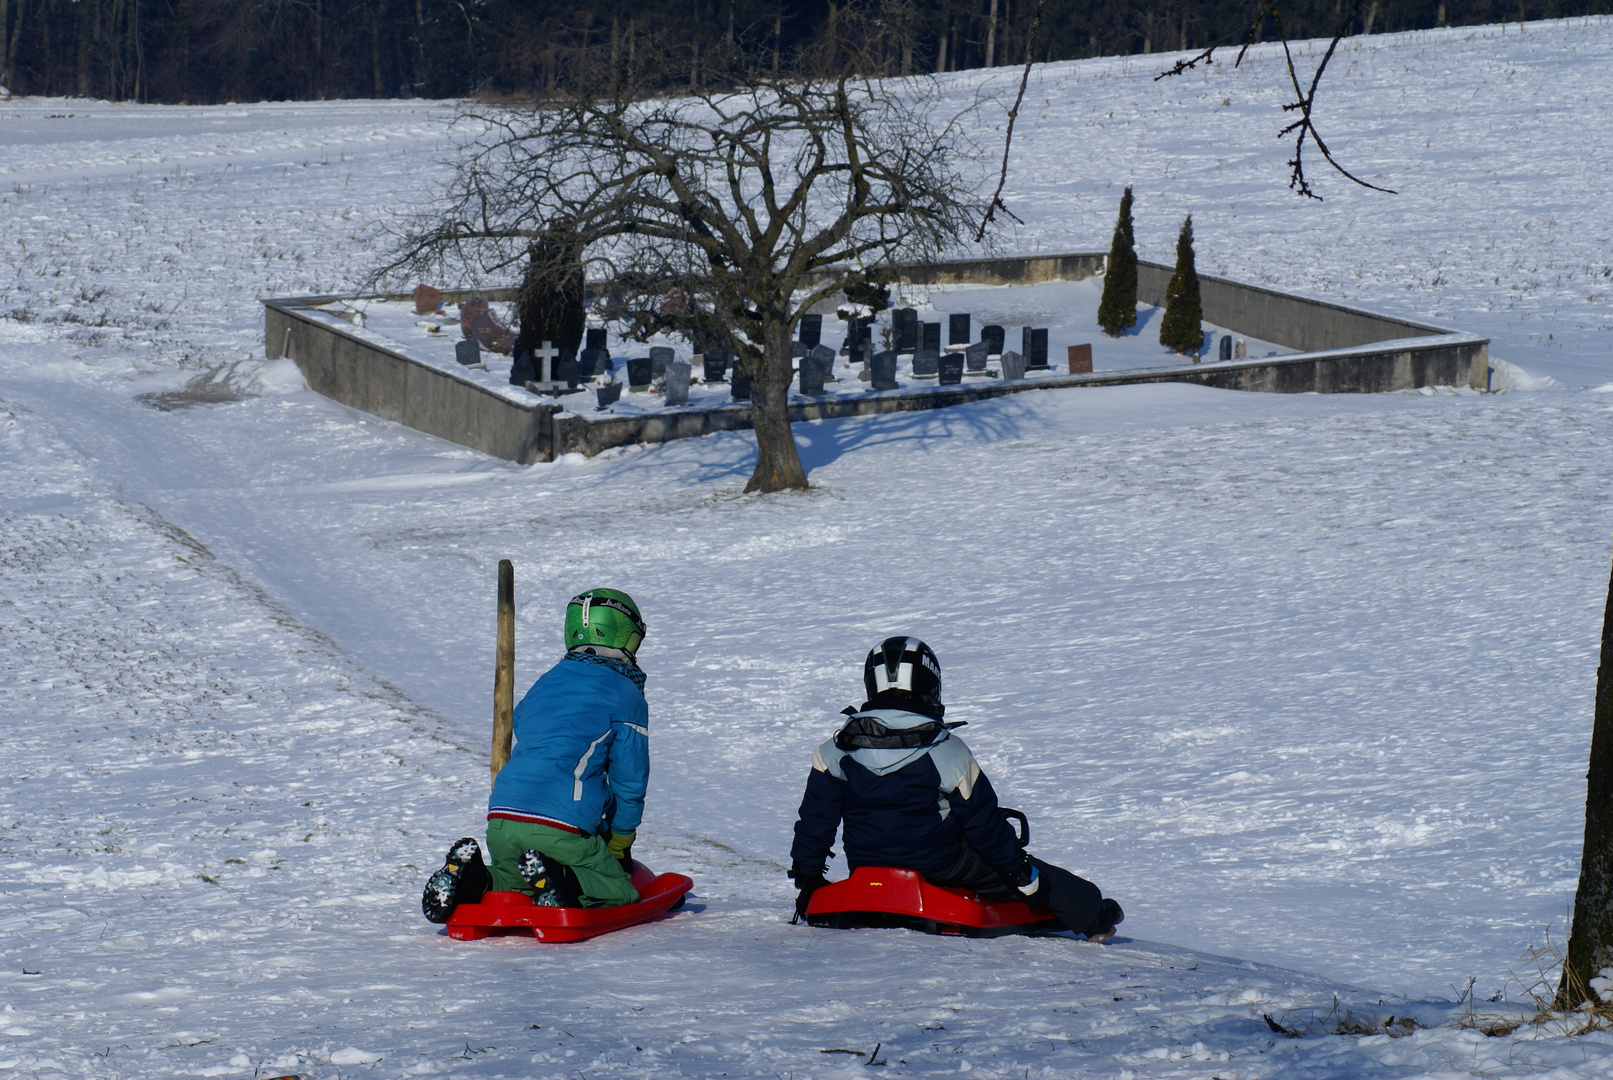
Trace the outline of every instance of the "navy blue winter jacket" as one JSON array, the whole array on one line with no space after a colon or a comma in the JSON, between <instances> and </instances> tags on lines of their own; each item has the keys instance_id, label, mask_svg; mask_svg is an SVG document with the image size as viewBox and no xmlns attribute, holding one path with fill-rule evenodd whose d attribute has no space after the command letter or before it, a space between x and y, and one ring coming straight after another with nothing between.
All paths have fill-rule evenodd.
<instances>
[{"instance_id":1,"label":"navy blue winter jacket","mask_svg":"<svg viewBox=\"0 0 1613 1080\"><path fill-rule=\"evenodd\" d=\"M944 729L927 745L915 748L841 750L832 738L816 750L796 825L791 855L797 870L822 872L841 823L848 867L887 866L915 870L930 878L942 877L953 868L965 842L1003 875L1011 874L1025 858L1015 833L1002 816L994 790L963 741ZM852 718L871 718L892 731L935 723L931 717L892 709L873 709Z\"/></svg>"},{"instance_id":2,"label":"navy blue winter jacket","mask_svg":"<svg viewBox=\"0 0 1613 1080\"><path fill-rule=\"evenodd\" d=\"M568 656L539 678L513 712L514 745L509 761L496 776L489 804L489 816L553 825L589 833L633 832L640 823L649 770L647 707L645 697L634 681L607 665L582 662Z\"/></svg>"}]
</instances>

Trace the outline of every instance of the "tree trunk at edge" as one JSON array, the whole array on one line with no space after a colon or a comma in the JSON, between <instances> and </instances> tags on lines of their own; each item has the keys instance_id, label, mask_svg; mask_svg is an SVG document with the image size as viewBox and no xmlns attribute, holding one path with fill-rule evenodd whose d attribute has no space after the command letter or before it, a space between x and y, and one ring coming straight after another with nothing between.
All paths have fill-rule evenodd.
<instances>
[{"instance_id":1,"label":"tree trunk at edge","mask_svg":"<svg viewBox=\"0 0 1613 1080\"><path fill-rule=\"evenodd\" d=\"M1566 957L1556 999L1557 1007L1572 1009L1591 996L1589 981L1604 967L1613 966L1613 578L1611 578L1605 611L1596 689L1593 728L1589 760L1583 852Z\"/></svg>"}]
</instances>

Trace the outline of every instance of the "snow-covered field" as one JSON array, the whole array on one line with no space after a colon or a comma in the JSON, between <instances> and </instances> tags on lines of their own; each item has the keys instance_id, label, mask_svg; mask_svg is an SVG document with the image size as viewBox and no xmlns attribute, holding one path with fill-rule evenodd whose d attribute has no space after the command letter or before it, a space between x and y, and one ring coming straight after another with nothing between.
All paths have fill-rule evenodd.
<instances>
[{"instance_id":1,"label":"snow-covered field","mask_svg":"<svg viewBox=\"0 0 1613 1080\"><path fill-rule=\"evenodd\" d=\"M290 364L262 362L260 296L352 288L372 256L370 231L441 184L442 105L350 103L164 109L57 100L0 105L0 704L10 782L0 794L0 1067L24 1076L861 1076L875 1043L886 1074L1213 1076L1605 1075L1613 1037L1483 1036L1487 1018L1517 1013L1525 948L1560 937L1575 878L1599 619L1609 564L1613 319L1608 261L1613 27L1595 19L1347 42L1318 121L1345 161L1402 194L1383 197L1321 175L1322 205L1286 192L1273 55L1158 84L1159 57L1051 66L1033 80L1010 188L1024 250L1103 247L1121 185L1135 184L1143 255L1166 259L1182 213L1194 212L1201 269L1367 304L1491 335L1493 353L1557 384L1534 394L1279 398L1170 386L1040 393L965 408L801 426L813 493L742 498L752 442L738 433L521 469L353 412L306 391ZM494 569L501 556L518 566L518 681L524 686L555 656L558 605L589 583L619 583L645 604L655 769L641 858L696 878L695 901L673 919L575 947L449 942L418 917L418 887L451 839L478 830L485 791ZM1127 906L1126 936L1105 947L1059 938L966 943L895 932L836 933L788 926L787 839L811 752L856 694L861 653L893 631L920 633L942 656L952 712L1007 800L1032 815L1038 853L1090 876ZM1402 1036L1329 1033L1394 1016L1425 1025Z\"/></svg>"}]
</instances>

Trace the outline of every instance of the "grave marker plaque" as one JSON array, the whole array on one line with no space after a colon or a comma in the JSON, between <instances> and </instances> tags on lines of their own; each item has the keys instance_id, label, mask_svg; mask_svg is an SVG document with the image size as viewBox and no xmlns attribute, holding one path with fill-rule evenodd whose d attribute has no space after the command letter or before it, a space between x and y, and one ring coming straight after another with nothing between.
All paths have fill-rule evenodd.
<instances>
[{"instance_id":1,"label":"grave marker plaque","mask_svg":"<svg viewBox=\"0 0 1613 1080\"><path fill-rule=\"evenodd\" d=\"M937 376L940 354L938 350L926 348L917 351L914 355L912 365L912 371L915 378L933 378Z\"/></svg>"},{"instance_id":2,"label":"grave marker plaque","mask_svg":"<svg viewBox=\"0 0 1613 1080\"><path fill-rule=\"evenodd\" d=\"M607 330L603 328L587 328L586 333L585 347L589 349L598 349L603 350L607 349Z\"/></svg>"},{"instance_id":3,"label":"grave marker plaque","mask_svg":"<svg viewBox=\"0 0 1613 1080\"><path fill-rule=\"evenodd\" d=\"M731 380L732 396L733 400L750 400L752 389L752 377L742 364L736 363L734 367Z\"/></svg>"},{"instance_id":4,"label":"grave marker plaque","mask_svg":"<svg viewBox=\"0 0 1613 1080\"><path fill-rule=\"evenodd\" d=\"M436 312L441 302L441 294L439 290L426 284L421 284L413 291L413 299L415 307L415 314L428 314Z\"/></svg>"},{"instance_id":5,"label":"grave marker plaque","mask_svg":"<svg viewBox=\"0 0 1613 1080\"><path fill-rule=\"evenodd\" d=\"M1002 379L1007 380L1021 380L1025 378L1026 361L1023 355L1016 351L1007 351L1001 355Z\"/></svg>"},{"instance_id":6,"label":"grave marker plaque","mask_svg":"<svg viewBox=\"0 0 1613 1080\"><path fill-rule=\"evenodd\" d=\"M820 344L813 347L808 358L816 361L822 373L824 381L834 381L833 370L836 353L832 348Z\"/></svg>"},{"instance_id":7,"label":"grave marker plaque","mask_svg":"<svg viewBox=\"0 0 1613 1080\"><path fill-rule=\"evenodd\" d=\"M894 350L898 353L911 353L917 350L921 344L919 325L916 310L912 308L894 308L892 314L895 343Z\"/></svg>"},{"instance_id":8,"label":"grave marker plaque","mask_svg":"<svg viewBox=\"0 0 1613 1080\"><path fill-rule=\"evenodd\" d=\"M898 355L895 350L886 350L873 354L871 365L871 376L872 388L877 391L897 389L896 374Z\"/></svg>"},{"instance_id":9,"label":"grave marker plaque","mask_svg":"<svg viewBox=\"0 0 1613 1080\"><path fill-rule=\"evenodd\" d=\"M608 354L605 350L595 347L589 347L582 350L577 360L580 378L591 378L599 374L602 366L608 363Z\"/></svg>"},{"instance_id":10,"label":"grave marker plaque","mask_svg":"<svg viewBox=\"0 0 1613 1080\"><path fill-rule=\"evenodd\" d=\"M799 383L800 393L807 396L822 396L825 392L824 388L826 369L815 351L801 358L799 373Z\"/></svg>"},{"instance_id":11,"label":"grave marker plaque","mask_svg":"<svg viewBox=\"0 0 1613 1080\"><path fill-rule=\"evenodd\" d=\"M469 366L481 363L480 347L474 339L463 339L456 342L455 349L456 360L463 365ZM520 355L525 357L529 371L531 367L530 354L524 353ZM517 357L517 363L521 362L521 357Z\"/></svg>"},{"instance_id":12,"label":"grave marker plaque","mask_svg":"<svg viewBox=\"0 0 1613 1080\"><path fill-rule=\"evenodd\" d=\"M719 383L724 381L725 377L727 362L724 356L713 354L705 354L701 356L703 381L707 383Z\"/></svg>"},{"instance_id":13,"label":"grave marker plaque","mask_svg":"<svg viewBox=\"0 0 1613 1080\"><path fill-rule=\"evenodd\" d=\"M1092 348L1089 344L1073 345L1067 347L1068 368L1070 374L1092 373Z\"/></svg>"},{"instance_id":14,"label":"grave marker plaque","mask_svg":"<svg viewBox=\"0 0 1613 1080\"><path fill-rule=\"evenodd\" d=\"M948 345L967 346L971 341L970 314L950 314L949 322Z\"/></svg>"},{"instance_id":15,"label":"grave marker plaque","mask_svg":"<svg viewBox=\"0 0 1613 1080\"><path fill-rule=\"evenodd\" d=\"M989 355L999 355L1004 351L1005 333L1003 326L993 324L987 324L981 328L981 341L988 345L987 351Z\"/></svg>"},{"instance_id":16,"label":"grave marker plaque","mask_svg":"<svg viewBox=\"0 0 1613 1080\"><path fill-rule=\"evenodd\" d=\"M667 406L679 406L688 404L691 366L689 362L674 361L667 363L665 370L665 398Z\"/></svg>"},{"instance_id":17,"label":"grave marker plaque","mask_svg":"<svg viewBox=\"0 0 1613 1080\"><path fill-rule=\"evenodd\" d=\"M628 381L630 390L634 392L641 392L648 389L652 380L651 367L652 363L649 357L631 358L627 360Z\"/></svg>"},{"instance_id":18,"label":"grave marker plaque","mask_svg":"<svg viewBox=\"0 0 1613 1080\"><path fill-rule=\"evenodd\" d=\"M810 349L820 344L821 340L823 316L821 313L806 313L801 316L798 325L798 340Z\"/></svg>"},{"instance_id":19,"label":"grave marker plaque","mask_svg":"<svg viewBox=\"0 0 1613 1080\"><path fill-rule=\"evenodd\" d=\"M989 342L983 340L971 344L964 350L965 366L967 372L971 374L984 374L987 369Z\"/></svg>"},{"instance_id":20,"label":"grave marker plaque","mask_svg":"<svg viewBox=\"0 0 1613 1080\"><path fill-rule=\"evenodd\" d=\"M1027 371L1049 370L1048 355L1048 329L1042 328L1024 327L1022 331L1022 353L1025 357Z\"/></svg>"},{"instance_id":21,"label":"grave marker plaque","mask_svg":"<svg viewBox=\"0 0 1613 1080\"><path fill-rule=\"evenodd\" d=\"M1228 361L1232 359L1232 339L1228 336L1223 334L1219 343L1219 359L1222 361Z\"/></svg>"},{"instance_id":22,"label":"grave marker plaque","mask_svg":"<svg viewBox=\"0 0 1613 1080\"><path fill-rule=\"evenodd\" d=\"M660 377L666 374L668 364L674 360L674 350L666 346L653 346L649 351L652 378Z\"/></svg>"},{"instance_id":23,"label":"grave marker plaque","mask_svg":"<svg viewBox=\"0 0 1613 1080\"><path fill-rule=\"evenodd\" d=\"M925 350L939 352L941 348L940 335L941 326L939 322L921 324L921 340L919 348Z\"/></svg>"},{"instance_id":24,"label":"grave marker plaque","mask_svg":"<svg viewBox=\"0 0 1613 1080\"><path fill-rule=\"evenodd\" d=\"M463 337L476 339L484 350L507 355L513 351L515 335L490 308L488 301L482 297L473 297L460 306L460 321Z\"/></svg>"},{"instance_id":25,"label":"grave marker plaque","mask_svg":"<svg viewBox=\"0 0 1613 1080\"><path fill-rule=\"evenodd\" d=\"M580 381L578 359L568 350L562 352L554 368L554 381L565 384L568 389L578 389Z\"/></svg>"},{"instance_id":26,"label":"grave marker plaque","mask_svg":"<svg viewBox=\"0 0 1613 1080\"><path fill-rule=\"evenodd\" d=\"M604 411L619 400L622 392L622 384L618 382L599 386L596 391L597 404L596 411Z\"/></svg>"},{"instance_id":27,"label":"grave marker plaque","mask_svg":"<svg viewBox=\"0 0 1613 1080\"><path fill-rule=\"evenodd\" d=\"M943 385L953 385L961 383L964 371L965 355L960 352L942 353L938 359L938 373L939 383Z\"/></svg>"}]
</instances>

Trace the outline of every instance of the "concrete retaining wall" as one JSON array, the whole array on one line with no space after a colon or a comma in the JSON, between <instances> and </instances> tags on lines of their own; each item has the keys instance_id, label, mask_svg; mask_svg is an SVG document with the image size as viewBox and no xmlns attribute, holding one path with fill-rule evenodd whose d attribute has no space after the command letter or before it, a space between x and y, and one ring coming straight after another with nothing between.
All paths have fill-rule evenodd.
<instances>
[{"instance_id":1,"label":"concrete retaining wall","mask_svg":"<svg viewBox=\"0 0 1613 1080\"><path fill-rule=\"evenodd\" d=\"M950 387L930 386L792 404L792 421L941 408L1033 390L1164 382L1189 382L1218 388L1277 393L1370 393L1443 386L1488 387L1487 338L1213 277L1200 276L1205 319L1247 335L1303 351L1298 355L1006 382L991 380ZM501 458L528 464L575 451L590 456L615 446L658 442L752 427L751 409L744 404L667 411L646 417L562 414L563 404L517 402L475 382L392 351L306 313L309 308L343 298L324 296L266 300L266 349L270 359L289 354L316 391L338 401ZM1106 253L1087 252L968 260L895 268L899 278L915 284L1028 284L1052 280L1080 280L1102 271ZM1162 304L1172 266L1139 262L1139 300ZM490 299L512 299L515 290L483 290ZM450 302L471 294L456 290L442 294Z\"/></svg>"}]
</instances>

